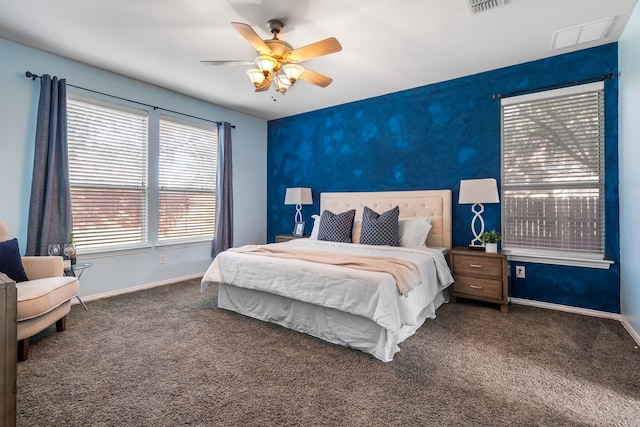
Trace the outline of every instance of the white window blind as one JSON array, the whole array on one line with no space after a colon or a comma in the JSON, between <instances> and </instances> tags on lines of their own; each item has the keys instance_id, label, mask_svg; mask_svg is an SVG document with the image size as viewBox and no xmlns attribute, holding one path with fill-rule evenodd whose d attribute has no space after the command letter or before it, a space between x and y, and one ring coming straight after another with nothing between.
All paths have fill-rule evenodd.
<instances>
[{"instance_id":1,"label":"white window blind","mask_svg":"<svg viewBox=\"0 0 640 427\"><path fill-rule=\"evenodd\" d=\"M604 255L604 97L603 83L598 83L505 99L502 102L502 205L503 247L514 252L527 253L527 251L560 252L566 255L602 259Z\"/></svg>"},{"instance_id":2,"label":"white window blind","mask_svg":"<svg viewBox=\"0 0 640 427\"><path fill-rule=\"evenodd\" d=\"M212 239L214 231L216 208L217 135L217 129L201 127L164 118L160 120L159 181L159 241L195 240Z\"/></svg>"},{"instance_id":3,"label":"white window blind","mask_svg":"<svg viewBox=\"0 0 640 427\"><path fill-rule=\"evenodd\" d=\"M71 189L74 238L79 250L104 250L144 244L147 240L147 116L145 111L133 111L91 103L69 98L67 102L67 119L69 170Z\"/></svg>"}]
</instances>

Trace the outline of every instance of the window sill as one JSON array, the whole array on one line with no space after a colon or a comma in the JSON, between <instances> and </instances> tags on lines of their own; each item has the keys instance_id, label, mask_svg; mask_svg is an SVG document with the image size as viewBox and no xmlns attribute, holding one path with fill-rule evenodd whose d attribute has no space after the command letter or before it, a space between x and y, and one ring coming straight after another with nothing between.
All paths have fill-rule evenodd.
<instances>
[{"instance_id":1,"label":"window sill","mask_svg":"<svg viewBox=\"0 0 640 427\"><path fill-rule=\"evenodd\" d=\"M502 252L507 254L509 261L529 262L532 263L556 265L601 269L609 269L614 262L610 260L566 257L554 255L530 254L513 253L512 251L506 250Z\"/></svg>"},{"instance_id":2,"label":"window sill","mask_svg":"<svg viewBox=\"0 0 640 427\"><path fill-rule=\"evenodd\" d=\"M136 246L115 248L110 248L108 249L104 248L89 250L84 250L77 256L81 256L83 260L84 259L95 259L108 257L123 256L134 254L143 253L147 253L151 251L152 247L149 245L144 245L140 246Z\"/></svg>"},{"instance_id":3,"label":"window sill","mask_svg":"<svg viewBox=\"0 0 640 427\"><path fill-rule=\"evenodd\" d=\"M167 250L176 249L190 247L211 246L212 243L212 239L205 240L201 240L193 241L195 240L179 241L166 241L158 242L155 246L158 248L169 249Z\"/></svg>"}]
</instances>

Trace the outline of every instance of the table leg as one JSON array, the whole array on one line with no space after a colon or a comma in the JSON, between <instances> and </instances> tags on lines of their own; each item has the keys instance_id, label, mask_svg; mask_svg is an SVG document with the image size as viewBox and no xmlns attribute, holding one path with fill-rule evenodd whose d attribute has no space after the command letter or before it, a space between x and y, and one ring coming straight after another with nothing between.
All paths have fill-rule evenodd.
<instances>
[{"instance_id":1,"label":"table leg","mask_svg":"<svg viewBox=\"0 0 640 427\"><path fill-rule=\"evenodd\" d=\"M87 312L88 311L89 311L87 307L84 302L83 302L79 296L80 295L76 295L76 297L81 304Z\"/></svg>"}]
</instances>

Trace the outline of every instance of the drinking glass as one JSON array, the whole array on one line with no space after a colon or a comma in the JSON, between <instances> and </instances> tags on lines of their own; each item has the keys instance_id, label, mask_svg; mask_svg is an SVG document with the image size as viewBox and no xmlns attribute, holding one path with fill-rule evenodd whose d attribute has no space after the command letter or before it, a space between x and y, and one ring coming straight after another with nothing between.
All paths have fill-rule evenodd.
<instances>
[{"instance_id":1,"label":"drinking glass","mask_svg":"<svg viewBox=\"0 0 640 427\"><path fill-rule=\"evenodd\" d=\"M69 243L68 243L64 245L63 253L70 259L75 252L75 248L73 244Z\"/></svg>"},{"instance_id":2,"label":"drinking glass","mask_svg":"<svg viewBox=\"0 0 640 427\"><path fill-rule=\"evenodd\" d=\"M48 247L48 252L49 256L59 256L60 254L60 245L56 243L57 244L49 244Z\"/></svg>"}]
</instances>

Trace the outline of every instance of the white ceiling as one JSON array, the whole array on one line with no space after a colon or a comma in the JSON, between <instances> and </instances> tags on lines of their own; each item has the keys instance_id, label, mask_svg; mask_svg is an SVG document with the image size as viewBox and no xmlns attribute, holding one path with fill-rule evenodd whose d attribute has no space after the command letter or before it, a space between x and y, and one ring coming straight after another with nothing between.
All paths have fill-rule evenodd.
<instances>
[{"instance_id":1,"label":"white ceiling","mask_svg":"<svg viewBox=\"0 0 640 427\"><path fill-rule=\"evenodd\" d=\"M0 37L208 101L238 111L269 120L389 93L568 52L617 41L635 5L637 0L507 0L505 6L474 15L470 14L466 0L110 0L0 0ZM204 66L199 60L248 60L256 56L255 50L229 25L233 21L249 23L262 38L270 38L265 22L277 17L286 23L280 38L299 47L333 36L344 46L341 52L303 62L303 66L332 77L334 83L323 89L301 80L283 96L273 90L256 94L246 75L247 66ZM614 18L603 39L552 50L553 32L606 19ZM51 70L29 70L40 75Z\"/></svg>"}]
</instances>

